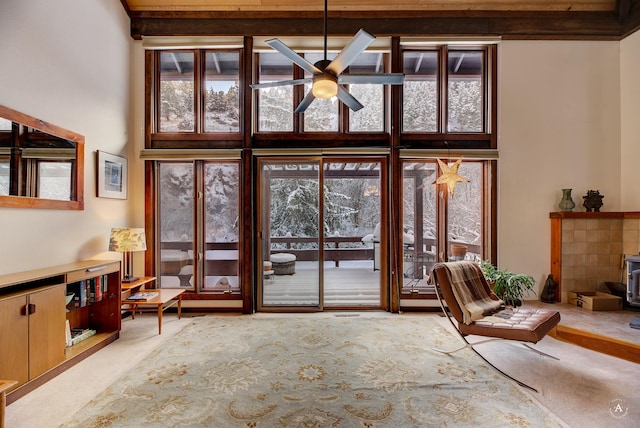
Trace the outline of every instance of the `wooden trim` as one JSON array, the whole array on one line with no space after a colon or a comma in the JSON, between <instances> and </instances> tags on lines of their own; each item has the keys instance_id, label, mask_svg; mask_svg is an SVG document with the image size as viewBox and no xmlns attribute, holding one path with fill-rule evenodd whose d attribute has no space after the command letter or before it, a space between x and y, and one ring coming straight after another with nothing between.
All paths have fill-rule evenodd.
<instances>
[{"instance_id":1,"label":"wooden trim","mask_svg":"<svg viewBox=\"0 0 640 428\"><path fill-rule=\"evenodd\" d=\"M548 215L552 219L640 219L640 212L552 212Z\"/></svg>"},{"instance_id":2,"label":"wooden trim","mask_svg":"<svg viewBox=\"0 0 640 428\"><path fill-rule=\"evenodd\" d=\"M353 35L360 27L379 36L393 35L398 36L499 36L505 39L588 40L621 40L627 29L638 23L637 13L631 13L623 28L616 13L597 11L563 11L545 12L497 11L436 11L414 10L410 11L384 11L384 19L380 19L381 11L331 12L327 31L332 35ZM322 34L321 14L317 12L292 11L284 12L131 12L131 37L139 41L144 36L168 36L177 34L191 36L242 36L246 35L317 36Z\"/></svg>"},{"instance_id":3,"label":"wooden trim","mask_svg":"<svg viewBox=\"0 0 640 428\"><path fill-rule=\"evenodd\" d=\"M252 114L253 104L253 91L249 86L253 81L254 77L252 74L254 69L253 64L253 39L249 37L244 37L244 47L241 52L240 65L242 71L241 75L244 85L240 87L240 96L243 101L240 107L240 118L243 128L241 131L244 137L243 144L244 148L251 148L251 138L253 126L252 119L255 116Z\"/></svg>"},{"instance_id":4,"label":"wooden trim","mask_svg":"<svg viewBox=\"0 0 640 428\"><path fill-rule=\"evenodd\" d=\"M0 106L0 117L61 139L70 141L75 143L75 160L71 180L71 191L73 200L61 200L45 199L37 197L30 197L11 195L4 195L0 196L0 207L21 208L53 209L68 210L84 210L84 158L85 140L84 136L61 127L1 105Z\"/></svg>"},{"instance_id":5,"label":"wooden trim","mask_svg":"<svg viewBox=\"0 0 640 428\"><path fill-rule=\"evenodd\" d=\"M490 195L489 206L485 208L491 213L489 228L489 241L485 240L485 245L489 246L486 248L485 259L488 257L494 264L497 264L498 250L497 251L498 238L497 234L498 226L497 227L498 219L497 220L498 212L498 168L496 160L490 160L488 163L490 178L487 182L487 188L484 192L486 196L488 191Z\"/></svg>"},{"instance_id":6,"label":"wooden trim","mask_svg":"<svg viewBox=\"0 0 640 428\"><path fill-rule=\"evenodd\" d=\"M252 192L248 191L244 191L239 202L240 206L239 209L241 234L242 238L239 243L239 265L242 269L239 273L242 282L242 312L246 314L254 313L253 302L255 298L253 291L253 264L250 260L260 260L252 256L256 253L255 245L259 241L255 239L256 223L254 204L252 204ZM252 189L253 177L252 160L249 152L245 151L240 162L239 179L239 184L241 189ZM256 271L262 275L262 263L256 263Z\"/></svg>"},{"instance_id":7,"label":"wooden trim","mask_svg":"<svg viewBox=\"0 0 640 428\"><path fill-rule=\"evenodd\" d=\"M562 276L561 272L562 254L562 223L560 219L551 219L551 249L550 254L551 258L550 265L551 274L558 285L558 289L557 289L555 298L559 303L561 300L561 282Z\"/></svg>"},{"instance_id":8,"label":"wooden trim","mask_svg":"<svg viewBox=\"0 0 640 428\"><path fill-rule=\"evenodd\" d=\"M152 161L144 161L145 187L144 199L145 211L145 228L148 232L146 235L148 251L145 252L145 276L156 276L158 272L156 264L156 256L158 243L157 234L157 226L156 204L155 205L157 191L156 186L156 164Z\"/></svg>"},{"instance_id":9,"label":"wooden trim","mask_svg":"<svg viewBox=\"0 0 640 428\"><path fill-rule=\"evenodd\" d=\"M491 116L488 122L488 129L485 128L485 132L490 136L490 145L491 149L497 149L498 121L498 74L497 45L492 45L487 48L487 55L488 67L486 82L489 86L489 90L488 109L485 109L485 114L488 110Z\"/></svg>"},{"instance_id":10,"label":"wooden trim","mask_svg":"<svg viewBox=\"0 0 640 428\"><path fill-rule=\"evenodd\" d=\"M548 334L552 337L567 342L595 351L637 363L640 363L640 345L608 337L559 324L556 328Z\"/></svg>"}]
</instances>

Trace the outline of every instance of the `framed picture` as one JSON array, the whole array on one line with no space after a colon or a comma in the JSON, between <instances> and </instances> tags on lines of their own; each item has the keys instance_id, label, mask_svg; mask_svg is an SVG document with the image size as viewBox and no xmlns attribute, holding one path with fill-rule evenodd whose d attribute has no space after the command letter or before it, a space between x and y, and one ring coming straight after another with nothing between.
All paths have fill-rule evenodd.
<instances>
[{"instance_id":1,"label":"framed picture","mask_svg":"<svg viewBox=\"0 0 640 428\"><path fill-rule=\"evenodd\" d=\"M128 177L127 170L127 160L126 158L99 151L97 151L97 196L105 198L127 199L127 181Z\"/></svg>"}]
</instances>

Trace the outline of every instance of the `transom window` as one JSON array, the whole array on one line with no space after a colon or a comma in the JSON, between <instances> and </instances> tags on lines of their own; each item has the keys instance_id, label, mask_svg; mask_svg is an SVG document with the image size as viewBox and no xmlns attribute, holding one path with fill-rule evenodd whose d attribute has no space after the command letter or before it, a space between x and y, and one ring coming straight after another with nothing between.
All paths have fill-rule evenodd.
<instances>
[{"instance_id":1,"label":"transom window","mask_svg":"<svg viewBox=\"0 0 640 428\"><path fill-rule=\"evenodd\" d=\"M257 132L371 132L384 132L389 109L387 107L389 89L386 85L358 84L344 85L347 90L365 106L356 112L350 110L336 98L322 99L316 98L303 114L300 122L294 120L294 110L311 88L311 83L302 85L291 85L263 88L256 91L256 113L257 119L256 128ZM259 83L266 83L313 77L309 73L292 64L290 60L279 52L257 52L256 57ZM364 52L356 58L354 62L342 73L359 74L384 73L388 71L388 53L380 52ZM305 59L314 64L324 58L324 52L300 52ZM327 60L333 60L338 52L327 52Z\"/></svg>"},{"instance_id":2,"label":"transom window","mask_svg":"<svg viewBox=\"0 0 640 428\"><path fill-rule=\"evenodd\" d=\"M489 80L489 50L485 48L451 48L445 46L426 49L406 48L402 54L405 79L402 98L402 133L442 134L447 139L452 139L446 134L471 134L470 138L482 138L490 132L489 95L488 91L491 87Z\"/></svg>"},{"instance_id":3,"label":"transom window","mask_svg":"<svg viewBox=\"0 0 640 428\"><path fill-rule=\"evenodd\" d=\"M185 51L158 51L159 75L159 90L156 120L158 132L175 133L240 133L240 99L239 82L240 50L231 51L195 50Z\"/></svg>"}]
</instances>

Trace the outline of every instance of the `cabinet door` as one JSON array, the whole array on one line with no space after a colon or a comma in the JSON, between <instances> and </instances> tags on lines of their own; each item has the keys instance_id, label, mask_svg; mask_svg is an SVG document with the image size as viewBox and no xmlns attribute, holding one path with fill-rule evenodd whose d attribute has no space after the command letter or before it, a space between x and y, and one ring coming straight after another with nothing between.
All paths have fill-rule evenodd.
<instances>
[{"instance_id":1,"label":"cabinet door","mask_svg":"<svg viewBox=\"0 0 640 428\"><path fill-rule=\"evenodd\" d=\"M4 379L17 380L19 386L29 380L28 331L28 317L26 313L27 296L26 295L10 298L0 300L0 378Z\"/></svg>"},{"instance_id":2,"label":"cabinet door","mask_svg":"<svg viewBox=\"0 0 640 428\"><path fill-rule=\"evenodd\" d=\"M33 379L65 360L65 322L66 318L65 297L66 286L62 284L57 286L29 294L29 304L32 309L29 318L29 377Z\"/></svg>"}]
</instances>

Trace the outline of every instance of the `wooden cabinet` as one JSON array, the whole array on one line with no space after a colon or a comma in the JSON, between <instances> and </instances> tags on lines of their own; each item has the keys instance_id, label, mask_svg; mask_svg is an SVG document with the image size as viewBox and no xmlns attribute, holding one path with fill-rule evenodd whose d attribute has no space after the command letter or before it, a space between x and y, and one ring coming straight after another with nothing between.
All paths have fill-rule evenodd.
<instances>
[{"instance_id":1,"label":"wooden cabinet","mask_svg":"<svg viewBox=\"0 0 640 428\"><path fill-rule=\"evenodd\" d=\"M65 359L64 347L65 343L65 319L64 312L59 309L65 303L64 290L64 284L59 285L0 300L0 327L2 334L0 341L0 359L3 363L0 369L0 378L16 380L20 383L24 383L39 376Z\"/></svg>"},{"instance_id":2,"label":"wooden cabinet","mask_svg":"<svg viewBox=\"0 0 640 428\"><path fill-rule=\"evenodd\" d=\"M0 378L19 381L6 399L10 403L118 338L121 325L120 308L120 262L96 260L69 264L55 267L0 276ZM77 289L81 286L89 294L96 284L100 284L100 296L85 294L86 300L82 303L66 305L66 296L70 289ZM92 336L67 348L67 320L71 329L86 329L96 333Z\"/></svg>"},{"instance_id":3,"label":"wooden cabinet","mask_svg":"<svg viewBox=\"0 0 640 428\"><path fill-rule=\"evenodd\" d=\"M1 333L0 340L0 378L16 380L21 384L29 381L28 364L28 357L29 345L28 336L29 330L27 318L23 314L23 309L27 303L27 296L18 296L0 300L0 329Z\"/></svg>"}]
</instances>

